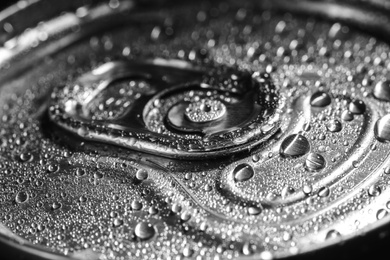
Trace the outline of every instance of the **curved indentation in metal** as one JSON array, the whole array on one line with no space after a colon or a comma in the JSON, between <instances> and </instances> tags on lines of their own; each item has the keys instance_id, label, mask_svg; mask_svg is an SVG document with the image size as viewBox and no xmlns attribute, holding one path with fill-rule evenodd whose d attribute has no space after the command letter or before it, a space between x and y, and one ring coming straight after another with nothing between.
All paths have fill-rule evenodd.
<instances>
[{"instance_id":1,"label":"curved indentation in metal","mask_svg":"<svg viewBox=\"0 0 390 260\"><path fill-rule=\"evenodd\" d=\"M278 95L268 75L252 74L224 67L208 68L198 68L184 61L157 59L143 62L109 62L80 77L75 81L53 91L49 116L53 122L83 138L119 145L130 149L157 154L167 157L185 158L194 158L223 156L244 150L264 141L278 129L279 122L271 119L279 105ZM190 102L197 102L207 99L214 100L226 107L226 115L222 118L201 122L193 122L185 117L185 108L181 106L172 115L172 107ZM176 126L172 125L178 117L182 120Z\"/></svg>"}]
</instances>

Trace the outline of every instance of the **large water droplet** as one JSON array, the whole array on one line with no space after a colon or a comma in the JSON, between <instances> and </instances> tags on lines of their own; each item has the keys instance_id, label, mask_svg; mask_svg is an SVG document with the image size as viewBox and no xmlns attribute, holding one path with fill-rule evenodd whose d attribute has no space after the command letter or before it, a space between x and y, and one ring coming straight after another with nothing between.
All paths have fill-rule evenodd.
<instances>
[{"instance_id":1,"label":"large water droplet","mask_svg":"<svg viewBox=\"0 0 390 260\"><path fill-rule=\"evenodd\" d=\"M316 92L311 96L310 101L311 106L316 107L323 107L327 106L331 103L331 99L329 95L328 94L324 92L319 91L317 92Z\"/></svg>"},{"instance_id":2,"label":"large water droplet","mask_svg":"<svg viewBox=\"0 0 390 260\"><path fill-rule=\"evenodd\" d=\"M15 199L16 202L20 204L22 203L26 203L24 202L28 201L29 197L28 193L24 192L25 191L21 191L17 193Z\"/></svg>"},{"instance_id":3,"label":"large water droplet","mask_svg":"<svg viewBox=\"0 0 390 260\"><path fill-rule=\"evenodd\" d=\"M305 164L306 168L310 171L318 171L324 168L326 163L326 162L323 156L319 154L315 153L310 153L307 157Z\"/></svg>"},{"instance_id":4,"label":"large water droplet","mask_svg":"<svg viewBox=\"0 0 390 260\"><path fill-rule=\"evenodd\" d=\"M381 118L375 123L374 130L375 137L381 142L390 141L390 114L387 114Z\"/></svg>"},{"instance_id":5,"label":"large water droplet","mask_svg":"<svg viewBox=\"0 0 390 260\"><path fill-rule=\"evenodd\" d=\"M370 186L368 190L368 192L369 196L379 196L381 193L381 188L378 186L374 184L375 185Z\"/></svg>"},{"instance_id":6,"label":"large water droplet","mask_svg":"<svg viewBox=\"0 0 390 260\"><path fill-rule=\"evenodd\" d=\"M282 143L280 149L280 154L285 157L298 157L303 155L309 152L310 148L310 145L307 139L307 138L302 135L298 134L294 134L285 138Z\"/></svg>"},{"instance_id":7,"label":"large water droplet","mask_svg":"<svg viewBox=\"0 0 390 260\"><path fill-rule=\"evenodd\" d=\"M379 81L375 86L373 93L374 97L375 97L380 100L389 101L390 101L390 82L389 80L385 80L383 81Z\"/></svg>"},{"instance_id":8,"label":"large water droplet","mask_svg":"<svg viewBox=\"0 0 390 260\"><path fill-rule=\"evenodd\" d=\"M141 222L137 224L134 231L135 235L142 240L147 240L153 237L155 233L155 230L153 226L149 223L143 222Z\"/></svg>"},{"instance_id":9,"label":"large water droplet","mask_svg":"<svg viewBox=\"0 0 390 260\"><path fill-rule=\"evenodd\" d=\"M233 170L234 180L237 182L241 182L246 181L252 178L254 174L254 170L253 169L250 165L246 164L240 164Z\"/></svg>"},{"instance_id":10,"label":"large water droplet","mask_svg":"<svg viewBox=\"0 0 390 260\"><path fill-rule=\"evenodd\" d=\"M354 114L363 114L365 112L366 108L366 107L365 103L361 100L353 100L349 105L349 111L353 113Z\"/></svg>"}]
</instances>

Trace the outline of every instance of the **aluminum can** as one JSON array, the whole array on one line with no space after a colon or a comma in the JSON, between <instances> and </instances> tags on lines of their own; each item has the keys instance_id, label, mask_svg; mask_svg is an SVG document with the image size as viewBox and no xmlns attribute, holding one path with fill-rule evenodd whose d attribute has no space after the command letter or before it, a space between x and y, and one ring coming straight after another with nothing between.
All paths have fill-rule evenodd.
<instances>
[{"instance_id":1,"label":"aluminum can","mask_svg":"<svg viewBox=\"0 0 390 260\"><path fill-rule=\"evenodd\" d=\"M353 259L387 253L390 203L390 174L389 153L390 131L390 25L390 8L387 1L246 0L155 1L115 0L108 1L74 0L62 1L32 0L18 2L0 13L0 242L1 252L10 259L270 259Z\"/></svg>"}]
</instances>

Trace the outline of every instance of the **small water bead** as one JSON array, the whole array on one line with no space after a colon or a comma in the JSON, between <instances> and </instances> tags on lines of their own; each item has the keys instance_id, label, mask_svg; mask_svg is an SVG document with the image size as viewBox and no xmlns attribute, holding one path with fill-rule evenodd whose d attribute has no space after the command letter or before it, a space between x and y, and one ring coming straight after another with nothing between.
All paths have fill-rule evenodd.
<instances>
[{"instance_id":1,"label":"small water bead","mask_svg":"<svg viewBox=\"0 0 390 260\"><path fill-rule=\"evenodd\" d=\"M186 222L191 219L192 216L190 212L186 211L185 211L180 215L180 219L185 222Z\"/></svg>"},{"instance_id":2,"label":"small water bead","mask_svg":"<svg viewBox=\"0 0 390 260\"><path fill-rule=\"evenodd\" d=\"M304 124L302 129L304 130L302 131L309 132L311 129L311 124L310 123L306 123Z\"/></svg>"},{"instance_id":3,"label":"small water bead","mask_svg":"<svg viewBox=\"0 0 390 260\"><path fill-rule=\"evenodd\" d=\"M286 198L287 197L295 192L294 188L293 188L289 186L285 186L282 190L281 192L282 198Z\"/></svg>"},{"instance_id":4,"label":"small water bead","mask_svg":"<svg viewBox=\"0 0 390 260\"><path fill-rule=\"evenodd\" d=\"M326 125L326 129L327 127L328 131L333 132L340 132L342 129L342 125L340 121L336 119L332 119L334 120L330 120Z\"/></svg>"},{"instance_id":5,"label":"small water bead","mask_svg":"<svg viewBox=\"0 0 390 260\"><path fill-rule=\"evenodd\" d=\"M326 164L326 162L323 156L319 154L315 153L310 153L307 157L305 163L306 169L310 171L318 171L324 168Z\"/></svg>"},{"instance_id":6,"label":"small water bead","mask_svg":"<svg viewBox=\"0 0 390 260\"><path fill-rule=\"evenodd\" d=\"M48 172L53 173L59 170L59 166L57 164L53 163L51 165L50 163L47 167Z\"/></svg>"},{"instance_id":7,"label":"small water bead","mask_svg":"<svg viewBox=\"0 0 390 260\"><path fill-rule=\"evenodd\" d=\"M143 181L147 179L148 177L148 171L147 171L144 169L140 169L136 172L136 176L137 180Z\"/></svg>"},{"instance_id":8,"label":"small water bead","mask_svg":"<svg viewBox=\"0 0 390 260\"><path fill-rule=\"evenodd\" d=\"M249 256L247 255L252 255L255 251L256 250L256 246L248 242L245 242L242 248L242 252L243 254Z\"/></svg>"},{"instance_id":9,"label":"small water bead","mask_svg":"<svg viewBox=\"0 0 390 260\"><path fill-rule=\"evenodd\" d=\"M262 207L254 206L249 206L247 209L248 214L251 215L259 215L262 211Z\"/></svg>"},{"instance_id":10,"label":"small water bead","mask_svg":"<svg viewBox=\"0 0 390 260\"><path fill-rule=\"evenodd\" d=\"M76 176L79 177L84 176L86 172L84 168L77 168L76 172Z\"/></svg>"},{"instance_id":11,"label":"small water bead","mask_svg":"<svg viewBox=\"0 0 390 260\"><path fill-rule=\"evenodd\" d=\"M390 114L388 114L377 120L374 127L374 133L377 140L382 142L386 142L390 141Z\"/></svg>"},{"instance_id":12,"label":"small water bead","mask_svg":"<svg viewBox=\"0 0 390 260\"><path fill-rule=\"evenodd\" d=\"M153 225L149 223L143 222L139 222L135 227L135 228L134 232L137 237L142 240L147 240L151 238L155 235L155 229Z\"/></svg>"},{"instance_id":13,"label":"small water bead","mask_svg":"<svg viewBox=\"0 0 390 260\"><path fill-rule=\"evenodd\" d=\"M334 239L340 237L341 237L341 235L338 231L334 230L331 230L327 232L325 240L326 238L326 240L330 239Z\"/></svg>"},{"instance_id":14,"label":"small water bead","mask_svg":"<svg viewBox=\"0 0 390 260\"><path fill-rule=\"evenodd\" d=\"M354 118L354 114L348 110L346 110L342 112L341 117L342 120L348 122L353 120Z\"/></svg>"},{"instance_id":15,"label":"small water bead","mask_svg":"<svg viewBox=\"0 0 390 260\"><path fill-rule=\"evenodd\" d=\"M79 202L83 203L87 201L87 197L83 196L82 195L79 199Z\"/></svg>"},{"instance_id":16,"label":"small water bead","mask_svg":"<svg viewBox=\"0 0 390 260\"><path fill-rule=\"evenodd\" d=\"M24 162L31 161L33 159L33 155L32 154L27 152L28 153L24 153L20 154L20 160Z\"/></svg>"},{"instance_id":17,"label":"small water bead","mask_svg":"<svg viewBox=\"0 0 390 260\"><path fill-rule=\"evenodd\" d=\"M351 113L356 114L362 114L364 113L366 109L366 105L365 104L362 100L355 100L350 103L348 108Z\"/></svg>"},{"instance_id":18,"label":"small water bead","mask_svg":"<svg viewBox=\"0 0 390 260\"><path fill-rule=\"evenodd\" d=\"M388 80L382 80L384 81L379 81L375 86L373 92L373 96L378 99L381 100L386 101L390 101L390 81Z\"/></svg>"},{"instance_id":19,"label":"small water bead","mask_svg":"<svg viewBox=\"0 0 390 260\"><path fill-rule=\"evenodd\" d=\"M17 193L15 197L15 202L19 204L21 204L27 202L29 199L29 195L28 193L24 191L21 191Z\"/></svg>"},{"instance_id":20,"label":"small water bead","mask_svg":"<svg viewBox=\"0 0 390 260\"><path fill-rule=\"evenodd\" d=\"M388 213L386 209L379 209L376 214L376 218L379 220L382 219L388 215Z\"/></svg>"},{"instance_id":21,"label":"small water bead","mask_svg":"<svg viewBox=\"0 0 390 260\"><path fill-rule=\"evenodd\" d=\"M308 195L311 193L312 193L313 188L312 187L311 185L304 185L302 189L305 194Z\"/></svg>"},{"instance_id":22,"label":"small water bead","mask_svg":"<svg viewBox=\"0 0 390 260\"><path fill-rule=\"evenodd\" d=\"M330 94L328 94L324 92L319 91L317 92L316 92L311 96L310 101L311 106L316 107L323 107L327 106L331 103L331 99L329 95Z\"/></svg>"},{"instance_id":23,"label":"small water bead","mask_svg":"<svg viewBox=\"0 0 390 260\"><path fill-rule=\"evenodd\" d=\"M51 209L53 210L57 210L61 208L62 206L63 205L59 202L55 202L51 205Z\"/></svg>"},{"instance_id":24,"label":"small water bead","mask_svg":"<svg viewBox=\"0 0 390 260\"><path fill-rule=\"evenodd\" d=\"M285 138L282 143L280 147L280 154L285 157L298 157L303 155L309 152L310 150L310 145L307 139L307 138L302 135L298 134L294 134Z\"/></svg>"},{"instance_id":25,"label":"small water bead","mask_svg":"<svg viewBox=\"0 0 390 260\"><path fill-rule=\"evenodd\" d=\"M243 182L248 180L252 178L254 174L254 170L253 169L250 165L246 164L239 164L233 171L234 181L237 182Z\"/></svg>"},{"instance_id":26,"label":"small water bead","mask_svg":"<svg viewBox=\"0 0 390 260\"><path fill-rule=\"evenodd\" d=\"M116 218L117 219L114 219L113 223L113 227L117 227L122 226L124 222L122 221L124 220L120 219Z\"/></svg>"},{"instance_id":27,"label":"small water bead","mask_svg":"<svg viewBox=\"0 0 390 260\"><path fill-rule=\"evenodd\" d=\"M174 203L171 208L172 212L177 213L181 212L182 208L180 204L176 203Z\"/></svg>"},{"instance_id":28,"label":"small water bead","mask_svg":"<svg viewBox=\"0 0 390 260\"><path fill-rule=\"evenodd\" d=\"M319 189L318 193L319 197L328 197L330 194L330 189L327 187L323 187Z\"/></svg>"},{"instance_id":29,"label":"small water bead","mask_svg":"<svg viewBox=\"0 0 390 260\"><path fill-rule=\"evenodd\" d=\"M148 209L148 211L150 215L154 215L158 214L159 211L156 207L152 206Z\"/></svg>"},{"instance_id":30,"label":"small water bead","mask_svg":"<svg viewBox=\"0 0 390 260\"><path fill-rule=\"evenodd\" d=\"M142 209L142 205L143 207L142 203L136 200L133 200L131 204L131 207L132 209L137 211Z\"/></svg>"},{"instance_id":31,"label":"small water bead","mask_svg":"<svg viewBox=\"0 0 390 260\"><path fill-rule=\"evenodd\" d=\"M261 159L261 156L258 154L256 154L252 156L252 161L256 163L257 162Z\"/></svg>"},{"instance_id":32,"label":"small water bead","mask_svg":"<svg viewBox=\"0 0 390 260\"><path fill-rule=\"evenodd\" d=\"M194 251L193 249L192 249L188 246L187 246L183 249L183 253L182 251L184 257L191 257L193 255Z\"/></svg>"}]
</instances>

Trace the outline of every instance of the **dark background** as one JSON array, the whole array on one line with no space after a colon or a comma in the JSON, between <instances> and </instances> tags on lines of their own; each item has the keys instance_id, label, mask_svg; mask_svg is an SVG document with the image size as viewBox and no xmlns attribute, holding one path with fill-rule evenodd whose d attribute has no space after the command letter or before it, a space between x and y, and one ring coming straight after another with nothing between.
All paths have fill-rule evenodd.
<instances>
[{"instance_id":1,"label":"dark background","mask_svg":"<svg viewBox=\"0 0 390 260\"><path fill-rule=\"evenodd\" d=\"M12 0L0 0L0 8L1 10L18 1Z\"/></svg>"}]
</instances>

